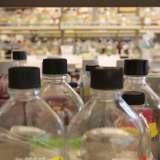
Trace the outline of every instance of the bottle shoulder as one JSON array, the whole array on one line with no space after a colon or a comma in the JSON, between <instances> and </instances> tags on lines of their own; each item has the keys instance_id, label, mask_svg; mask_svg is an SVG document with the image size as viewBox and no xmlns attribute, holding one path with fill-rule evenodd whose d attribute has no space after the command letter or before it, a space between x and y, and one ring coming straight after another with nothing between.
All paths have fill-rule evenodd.
<instances>
[{"instance_id":1,"label":"bottle shoulder","mask_svg":"<svg viewBox=\"0 0 160 160\"><path fill-rule=\"evenodd\" d=\"M148 83L141 84L137 84L127 83L125 84L124 82L124 85L123 92L128 91L136 91L143 92L145 95L145 106L153 108L157 108L158 107L160 103L160 99L159 97L150 86Z\"/></svg>"},{"instance_id":2,"label":"bottle shoulder","mask_svg":"<svg viewBox=\"0 0 160 160\"><path fill-rule=\"evenodd\" d=\"M76 92L68 83L64 82L65 83L58 84L54 84L54 85L50 83L44 83L44 84L41 90L41 96L45 99L60 99L65 101L67 100L71 102L72 103L74 103L74 105L79 107L80 108L84 106L84 104L81 98Z\"/></svg>"},{"instance_id":3,"label":"bottle shoulder","mask_svg":"<svg viewBox=\"0 0 160 160\"><path fill-rule=\"evenodd\" d=\"M52 133L52 129L54 132L54 133L58 131L62 131L63 127L62 123L60 119L56 113L52 110L50 108L46 102L43 99L39 98L33 99L29 101L18 101L12 98L11 97L0 109L0 126L8 129L12 128L14 126L33 126L44 130ZM53 124L55 124L55 127L53 127Z\"/></svg>"},{"instance_id":4,"label":"bottle shoulder","mask_svg":"<svg viewBox=\"0 0 160 160\"><path fill-rule=\"evenodd\" d=\"M130 120L126 114L120 109L119 108L113 99L107 100L106 101L104 100L97 99L93 97L92 98L80 112L72 119L70 124L69 127L69 132L75 133L80 132L80 134L82 134L89 130L97 128L108 127L110 126L115 127L119 125L124 122L125 123L130 123Z\"/></svg>"}]
</instances>

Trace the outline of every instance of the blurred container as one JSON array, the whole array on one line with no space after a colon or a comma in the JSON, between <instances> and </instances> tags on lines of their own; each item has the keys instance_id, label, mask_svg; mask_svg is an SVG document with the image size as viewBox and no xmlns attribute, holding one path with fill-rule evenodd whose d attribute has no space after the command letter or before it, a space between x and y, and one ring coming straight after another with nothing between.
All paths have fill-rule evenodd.
<instances>
[{"instance_id":1,"label":"blurred container","mask_svg":"<svg viewBox=\"0 0 160 160\"><path fill-rule=\"evenodd\" d=\"M157 159L160 157L159 138L160 119L159 118L160 112L159 107L160 103L160 99L158 96L152 89L148 84L146 81L146 76L148 75L149 69L149 64L147 60L141 59L129 59L124 61L124 72L125 76L124 87L124 92L129 91L136 91L141 92L145 94L145 106L146 108L150 108L155 111L153 117L155 118L156 124L153 125L155 126L150 125L151 138L153 146L152 151L154 155L154 158Z\"/></svg>"},{"instance_id":2,"label":"blurred container","mask_svg":"<svg viewBox=\"0 0 160 160\"><path fill-rule=\"evenodd\" d=\"M8 89L8 69L11 67L16 66L16 63L13 61L9 61L5 60L7 61L0 61L0 105L1 107L8 98L9 98Z\"/></svg>"},{"instance_id":3,"label":"blurred container","mask_svg":"<svg viewBox=\"0 0 160 160\"><path fill-rule=\"evenodd\" d=\"M69 150L69 158L75 160L81 159L86 160L91 160L118 159L129 160L146 159L144 160L150 159L151 154L149 144L150 146L150 141L148 137L148 133L145 128L144 124L137 114L133 111L121 97L121 90L123 86L123 72L121 68L112 67L98 68L98 67L91 72L91 86L94 90L94 95L88 106L87 106L73 118L69 126L69 140L77 144L76 146L73 146L72 143L68 146Z\"/></svg>"}]
</instances>

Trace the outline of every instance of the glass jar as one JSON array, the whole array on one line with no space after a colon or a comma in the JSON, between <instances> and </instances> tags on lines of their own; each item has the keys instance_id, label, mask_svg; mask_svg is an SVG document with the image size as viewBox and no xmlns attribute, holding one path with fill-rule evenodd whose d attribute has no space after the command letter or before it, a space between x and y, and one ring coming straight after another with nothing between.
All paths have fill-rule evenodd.
<instances>
[{"instance_id":1,"label":"glass jar","mask_svg":"<svg viewBox=\"0 0 160 160\"><path fill-rule=\"evenodd\" d=\"M1 139L0 147L0 151L1 159L5 160L34 159L42 159L46 160L58 157L62 157L63 153L63 141L64 143L63 134L63 126L61 121L56 113L52 111L48 105L43 101L39 95L40 81L40 72L39 68L35 67L14 67L9 69L9 80L10 98L2 107L0 111L0 141Z\"/></svg>"},{"instance_id":2,"label":"glass jar","mask_svg":"<svg viewBox=\"0 0 160 160\"><path fill-rule=\"evenodd\" d=\"M150 141L148 133L145 128L144 124L137 114L133 111L121 97L121 90L123 86L123 72L121 68L113 67L104 67L102 68L98 67L91 72L91 87L93 90L93 94L92 101L80 112L72 119L69 126L68 139L68 149L69 147L68 155L71 160L98 160L114 160L121 160L119 159L128 160L142 160L153 159L150 150Z\"/></svg>"}]
</instances>

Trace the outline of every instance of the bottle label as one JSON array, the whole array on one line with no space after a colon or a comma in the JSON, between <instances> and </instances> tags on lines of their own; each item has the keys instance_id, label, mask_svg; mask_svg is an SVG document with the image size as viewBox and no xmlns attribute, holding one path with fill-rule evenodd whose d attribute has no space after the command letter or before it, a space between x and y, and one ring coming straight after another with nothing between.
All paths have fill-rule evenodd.
<instances>
[{"instance_id":1,"label":"bottle label","mask_svg":"<svg viewBox=\"0 0 160 160\"><path fill-rule=\"evenodd\" d=\"M145 118L150 131L150 134L151 138L152 138L158 135L158 129L155 121L155 117L152 109L150 108L135 108L135 111L140 114L142 114Z\"/></svg>"},{"instance_id":2,"label":"bottle label","mask_svg":"<svg viewBox=\"0 0 160 160\"><path fill-rule=\"evenodd\" d=\"M145 117L146 125L149 129L151 138L156 137L158 134L158 130L157 125L156 123L154 114L152 109L150 108L143 108L135 107L134 109L136 112L137 113L140 115L140 114L143 115L144 119ZM127 122L124 120L120 120L117 125L123 129L124 130L132 134L132 135L136 135L134 136L138 135L138 131L132 123L128 122Z\"/></svg>"},{"instance_id":3,"label":"bottle label","mask_svg":"<svg viewBox=\"0 0 160 160\"><path fill-rule=\"evenodd\" d=\"M80 89L80 95L82 98L85 104L89 99L90 99L92 95L91 90L92 89L88 86L84 86L82 85Z\"/></svg>"},{"instance_id":4,"label":"bottle label","mask_svg":"<svg viewBox=\"0 0 160 160\"><path fill-rule=\"evenodd\" d=\"M158 131L157 126L155 122L147 124L149 125L150 133L150 134L152 138L158 135Z\"/></svg>"},{"instance_id":5,"label":"bottle label","mask_svg":"<svg viewBox=\"0 0 160 160\"><path fill-rule=\"evenodd\" d=\"M64 160L62 156L56 156L50 159L48 160Z\"/></svg>"},{"instance_id":6,"label":"bottle label","mask_svg":"<svg viewBox=\"0 0 160 160\"><path fill-rule=\"evenodd\" d=\"M147 158L144 154L143 156L139 156L138 160L147 160Z\"/></svg>"},{"instance_id":7,"label":"bottle label","mask_svg":"<svg viewBox=\"0 0 160 160\"><path fill-rule=\"evenodd\" d=\"M85 97L91 96L91 89L88 87L82 87L81 90L81 96L83 97L87 96Z\"/></svg>"}]
</instances>

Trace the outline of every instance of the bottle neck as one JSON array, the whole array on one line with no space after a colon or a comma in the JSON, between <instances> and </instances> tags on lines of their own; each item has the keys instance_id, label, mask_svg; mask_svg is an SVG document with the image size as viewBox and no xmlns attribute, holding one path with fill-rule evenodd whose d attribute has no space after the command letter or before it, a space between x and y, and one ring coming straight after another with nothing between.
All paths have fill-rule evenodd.
<instances>
[{"instance_id":1,"label":"bottle neck","mask_svg":"<svg viewBox=\"0 0 160 160\"><path fill-rule=\"evenodd\" d=\"M113 97L114 97L116 93L121 93L121 89L107 90L103 90L93 89L93 92L94 98L102 100L106 100L104 101L113 99Z\"/></svg>"},{"instance_id":2,"label":"bottle neck","mask_svg":"<svg viewBox=\"0 0 160 160\"><path fill-rule=\"evenodd\" d=\"M29 101L33 99L39 98L40 91L39 87L38 89L9 89L9 94L10 92L11 97L19 101Z\"/></svg>"},{"instance_id":3,"label":"bottle neck","mask_svg":"<svg viewBox=\"0 0 160 160\"><path fill-rule=\"evenodd\" d=\"M66 82L67 78L67 75L43 75L43 78L46 82L53 83L57 84Z\"/></svg>"},{"instance_id":4,"label":"bottle neck","mask_svg":"<svg viewBox=\"0 0 160 160\"><path fill-rule=\"evenodd\" d=\"M146 76L138 76L140 77L136 76L138 77L134 76L129 76L125 75L125 81L126 83L139 84L145 84L146 82Z\"/></svg>"},{"instance_id":5,"label":"bottle neck","mask_svg":"<svg viewBox=\"0 0 160 160\"><path fill-rule=\"evenodd\" d=\"M16 60L17 66L26 66L26 60Z\"/></svg>"},{"instance_id":6,"label":"bottle neck","mask_svg":"<svg viewBox=\"0 0 160 160\"><path fill-rule=\"evenodd\" d=\"M90 71L85 71L87 76L90 77L91 73L90 75Z\"/></svg>"}]
</instances>

